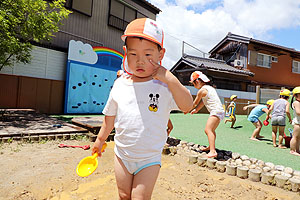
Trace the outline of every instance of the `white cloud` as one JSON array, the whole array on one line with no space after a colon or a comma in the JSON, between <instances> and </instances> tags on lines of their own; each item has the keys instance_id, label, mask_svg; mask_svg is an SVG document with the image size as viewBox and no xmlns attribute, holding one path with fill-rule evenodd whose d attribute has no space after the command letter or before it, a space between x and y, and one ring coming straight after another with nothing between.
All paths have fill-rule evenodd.
<instances>
[{"instance_id":1,"label":"white cloud","mask_svg":"<svg viewBox=\"0 0 300 200\"><path fill-rule=\"evenodd\" d=\"M98 58L97 54L93 50L92 46L88 44L85 44L80 41L78 41L70 40L69 45L68 59L76 61L90 64L94 64L97 62Z\"/></svg>"},{"instance_id":2,"label":"white cloud","mask_svg":"<svg viewBox=\"0 0 300 200\"><path fill-rule=\"evenodd\" d=\"M181 57L182 47L182 40L205 52L210 50L223 38L230 32L241 35L263 40L270 37L269 32L270 30L293 27L300 26L300 0L224 0L220 1L214 0L177 0L173 1L159 0L148 0L163 11L157 16L157 20L162 24L165 34L165 42L166 54L162 64L167 68L171 68ZM196 9L192 10L187 8L199 5L206 9L201 11Z\"/></svg>"}]
</instances>

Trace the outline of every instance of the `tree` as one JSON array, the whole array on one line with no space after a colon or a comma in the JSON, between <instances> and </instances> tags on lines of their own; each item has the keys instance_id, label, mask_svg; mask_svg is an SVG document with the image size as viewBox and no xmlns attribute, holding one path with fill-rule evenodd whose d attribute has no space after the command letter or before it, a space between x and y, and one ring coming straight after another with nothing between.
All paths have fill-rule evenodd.
<instances>
[{"instance_id":1,"label":"tree","mask_svg":"<svg viewBox=\"0 0 300 200\"><path fill-rule=\"evenodd\" d=\"M15 63L21 62L24 63L29 63L31 59L30 53L33 45L29 42L36 42L49 41L53 37L54 33L58 31L63 19L67 18L70 12L64 6L65 0L56 0L49 2L42 0L1 0L0 3L0 71L5 66L11 66Z\"/></svg>"}]
</instances>

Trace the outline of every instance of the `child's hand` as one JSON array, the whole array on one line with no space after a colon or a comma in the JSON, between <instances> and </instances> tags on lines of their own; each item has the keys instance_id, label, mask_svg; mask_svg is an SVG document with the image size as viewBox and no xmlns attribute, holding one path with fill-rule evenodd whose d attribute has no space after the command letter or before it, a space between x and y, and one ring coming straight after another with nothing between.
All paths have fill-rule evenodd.
<instances>
[{"instance_id":1,"label":"child's hand","mask_svg":"<svg viewBox=\"0 0 300 200\"><path fill-rule=\"evenodd\" d=\"M244 105L243 110L246 110L247 108L247 106L245 106Z\"/></svg>"},{"instance_id":2,"label":"child's hand","mask_svg":"<svg viewBox=\"0 0 300 200\"><path fill-rule=\"evenodd\" d=\"M105 151L101 152L102 147L105 142L102 142L97 138L95 142L92 147L92 156L94 153L98 153L98 157L101 157L103 152Z\"/></svg>"},{"instance_id":3,"label":"child's hand","mask_svg":"<svg viewBox=\"0 0 300 200\"><path fill-rule=\"evenodd\" d=\"M194 109L189 113L194 114L198 112L196 109Z\"/></svg>"},{"instance_id":4,"label":"child's hand","mask_svg":"<svg viewBox=\"0 0 300 200\"><path fill-rule=\"evenodd\" d=\"M152 76L153 78L161 81L165 83L169 82L168 81L168 70L166 69L162 66L157 63L153 62L155 61L150 60L149 61L154 67L154 72Z\"/></svg>"}]
</instances>

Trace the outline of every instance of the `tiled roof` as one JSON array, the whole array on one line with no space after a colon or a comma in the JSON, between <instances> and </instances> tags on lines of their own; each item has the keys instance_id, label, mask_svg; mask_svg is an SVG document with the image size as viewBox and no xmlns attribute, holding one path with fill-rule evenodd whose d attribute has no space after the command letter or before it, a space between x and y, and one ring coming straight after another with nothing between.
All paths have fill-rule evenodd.
<instances>
[{"instance_id":1,"label":"tiled roof","mask_svg":"<svg viewBox=\"0 0 300 200\"><path fill-rule=\"evenodd\" d=\"M267 42L262 41L255 39L243 36L231 33L230 31L216 46L212 48L209 52L211 54L214 52L222 45L227 41L235 41L243 43L248 43L252 42L261 44L277 48L288 51L293 52L300 54L300 51L295 50L294 48L290 48L274 44Z\"/></svg>"},{"instance_id":2,"label":"tiled roof","mask_svg":"<svg viewBox=\"0 0 300 200\"><path fill-rule=\"evenodd\" d=\"M185 55L182 59L187 62L197 67L204 68L209 69L207 70L221 71L233 73L238 74L246 75L250 76L254 76L254 73L253 73L249 71L241 70L226 64L225 61L215 59L198 57L195 56Z\"/></svg>"}]
</instances>

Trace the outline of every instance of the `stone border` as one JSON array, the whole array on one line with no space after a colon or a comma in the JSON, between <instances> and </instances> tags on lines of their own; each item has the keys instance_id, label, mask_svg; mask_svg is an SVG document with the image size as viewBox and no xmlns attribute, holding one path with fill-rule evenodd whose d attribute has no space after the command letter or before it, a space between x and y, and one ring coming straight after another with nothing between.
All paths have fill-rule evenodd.
<instances>
[{"instance_id":1,"label":"stone border","mask_svg":"<svg viewBox=\"0 0 300 200\"><path fill-rule=\"evenodd\" d=\"M283 189L295 192L300 192L300 171L294 170L289 167L285 167L281 165L276 165L270 162L265 162L261 160L254 158L250 158L245 155L241 155L238 153L232 153L230 158L225 156L218 160L211 158L205 158L206 152L201 151L198 144L190 143L172 137L168 137L167 144L164 148L163 154L171 155L175 155L177 153L187 156L189 164L197 164L201 167L206 167L212 170L215 170L221 173L226 173L227 175L236 176L243 179L248 179L255 182L261 182L268 185L276 186Z\"/></svg>"}]
</instances>

